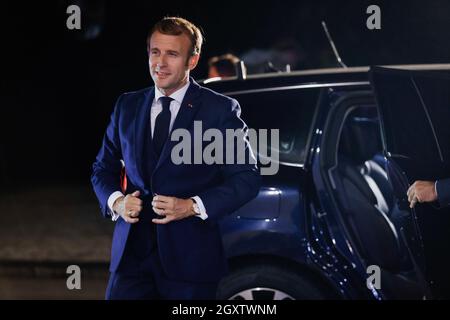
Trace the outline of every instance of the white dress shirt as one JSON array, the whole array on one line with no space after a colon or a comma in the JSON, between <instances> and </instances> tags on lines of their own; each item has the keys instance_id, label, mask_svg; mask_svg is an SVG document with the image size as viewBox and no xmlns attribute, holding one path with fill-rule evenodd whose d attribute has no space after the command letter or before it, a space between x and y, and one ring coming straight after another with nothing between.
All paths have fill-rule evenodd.
<instances>
[{"instance_id":1,"label":"white dress shirt","mask_svg":"<svg viewBox=\"0 0 450 320\"><path fill-rule=\"evenodd\" d=\"M185 95L190 84L188 80L188 83L169 96L172 100L169 107L171 112L171 117L170 121L169 132L171 132L174 122L180 108ZM162 105L159 99L165 95L155 86L155 96L151 108L150 116L151 126L151 134L153 139L155 123L157 115L162 111ZM120 191L116 191L109 196L108 201L108 205L113 222L118 219L120 215L112 209L114 202L120 197L125 195ZM197 204L199 208L200 214L195 216L204 220L208 218L208 215L206 214L206 210L202 201L198 196L191 197Z\"/></svg>"}]
</instances>

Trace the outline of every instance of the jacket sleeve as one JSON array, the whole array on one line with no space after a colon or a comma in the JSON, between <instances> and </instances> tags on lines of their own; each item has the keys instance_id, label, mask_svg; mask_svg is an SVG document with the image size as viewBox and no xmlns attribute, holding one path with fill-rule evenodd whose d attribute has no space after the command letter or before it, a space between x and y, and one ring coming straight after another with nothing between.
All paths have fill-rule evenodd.
<instances>
[{"instance_id":1,"label":"jacket sleeve","mask_svg":"<svg viewBox=\"0 0 450 320\"><path fill-rule=\"evenodd\" d=\"M93 171L91 177L91 181L95 193L99 201L102 213L105 218L110 215L109 209L107 203L109 197L113 192L121 190L121 176L122 164L120 161L122 158L118 125L121 102L123 94L117 101L105 134L103 138L102 145L98 153L95 161L93 165Z\"/></svg>"},{"instance_id":2,"label":"jacket sleeve","mask_svg":"<svg viewBox=\"0 0 450 320\"><path fill-rule=\"evenodd\" d=\"M436 190L438 198L439 205L442 207L450 206L450 178L446 179L436 181Z\"/></svg>"},{"instance_id":3,"label":"jacket sleeve","mask_svg":"<svg viewBox=\"0 0 450 320\"><path fill-rule=\"evenodd\" d=\"M231 102L231 106L223 116L220 122L220 129L224 137L226 136L226 129L236 129L240 130L244 133L241 138L245 146L244 153L240 153L235 150L239 143L234 143L235 147L234 151L232 164L227 164L226 160L220 167L220 172L222 177L221 184L206 190L198 194L204 205L208 216L208 220L218 220L224 216L235 211L255 197L256 197L259 191L261 183L261 178L256 164L256 160L251 150L247 135L247 126L240 117L240 107L237 101L233 99ZM242 165L237 161L242 155L244 154L246 160ZM227 150L222 153L225 155Z\"/></svg>"}]
</instances>

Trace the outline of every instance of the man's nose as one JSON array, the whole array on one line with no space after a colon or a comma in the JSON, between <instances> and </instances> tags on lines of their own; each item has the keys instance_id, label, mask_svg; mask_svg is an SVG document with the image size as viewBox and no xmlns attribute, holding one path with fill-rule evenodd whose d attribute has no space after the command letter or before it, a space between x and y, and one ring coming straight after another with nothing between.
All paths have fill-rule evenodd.
<instances>
[{"instance_id":1,"label":"man's nose","mask_svg":"<svg viewBox=\"0 0 450 320\"><path fill-rule=\"evenodd\" d=\"M167 60L166 55L162 54L161 54L158 59L158 64L159 62L160 67L163 67L167 65Z\"/></svg>"},{"instance_id":2,"label":"man's nose","mask_svg":"<svg viewBox=\"0 0 450 320\"><path fill-rule=\"evenodd\" d=\"M167 64L166 59L162 57L155 57L151 59L151 65L156 68L159 64L160 69L162 67L165 67Z\"/></svg>"}]
</instances>

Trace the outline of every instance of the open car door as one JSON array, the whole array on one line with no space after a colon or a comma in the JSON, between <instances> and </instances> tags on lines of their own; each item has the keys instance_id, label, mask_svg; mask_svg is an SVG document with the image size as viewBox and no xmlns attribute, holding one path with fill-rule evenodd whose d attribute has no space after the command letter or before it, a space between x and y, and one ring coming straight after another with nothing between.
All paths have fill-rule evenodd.
<instances>
[{"instance_id":1,"label":"open car door","mask_svg":"<svg viewBox=\"0 0 450 320\"><path fill-rule=\"evenodd\" d=\"M419 218L425 216L431 211L436 210L433 204L418 204L415 209L410 209L407 197L407 188L417 180L434 180L450 177L450 73L438 71L414 71L372 67L370 71L370 81L375 93L381 126L384 154L386 158L386 170L393 189L398 210L391 218L407 248L411 257L411 262L414 266L417 283L426 286L425 275L425 258Z\"/></svg>"}]
</instances>

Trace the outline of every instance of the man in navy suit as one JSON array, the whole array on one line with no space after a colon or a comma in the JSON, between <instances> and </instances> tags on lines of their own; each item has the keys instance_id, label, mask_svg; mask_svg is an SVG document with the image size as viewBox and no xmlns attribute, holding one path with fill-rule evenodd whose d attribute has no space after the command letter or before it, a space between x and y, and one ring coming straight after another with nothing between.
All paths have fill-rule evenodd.
<instances>
[{"instance_id":1,"label":"man in navy suit","mask_svg":"<svg viewBox=\"0 0 450 320\"><path fill-rule=\"evenodd\" d=\"M450 206L450 179L441 179L443 180L431 181L421 181L419 180L414 182L407 191L408 199L411 209L415 206L417 202L421 203L426 202L433 202L437 201L441 207Z\"/></svg>"},{"instance_id":2,"label":"man in navy suit","mask_svg":"<svg viewBox=\"0 0 450 320\"><path fill-rule=\"evenodd\" d=\"M260 176L245 134L241 136L247 161L222 162L218 161L212 164L186 162L176 165L172 159L172 149L178 142L171 139L171 132L177 129L186 129L194 146L194 121L200 121L203 130L218 129L224 136L227 128L246 133L247 127L240 117L240 107L237 101L200 86L188 74L197 66L203 39L200 30L190 22L182 18L168 17L158 22L151 30L147 39L150 74L156 86L138 91L122 94L117 102L94 165L91 180L103 214L116 222L113 238L110 269L111 273L105 299L214 299L218 281L228 272L218 222L220 218L236 210L256 196L260 186ZM120 174L123 166L126 170L127 185L126 190L121 190Z\"/></svg>"}]
</instances>

